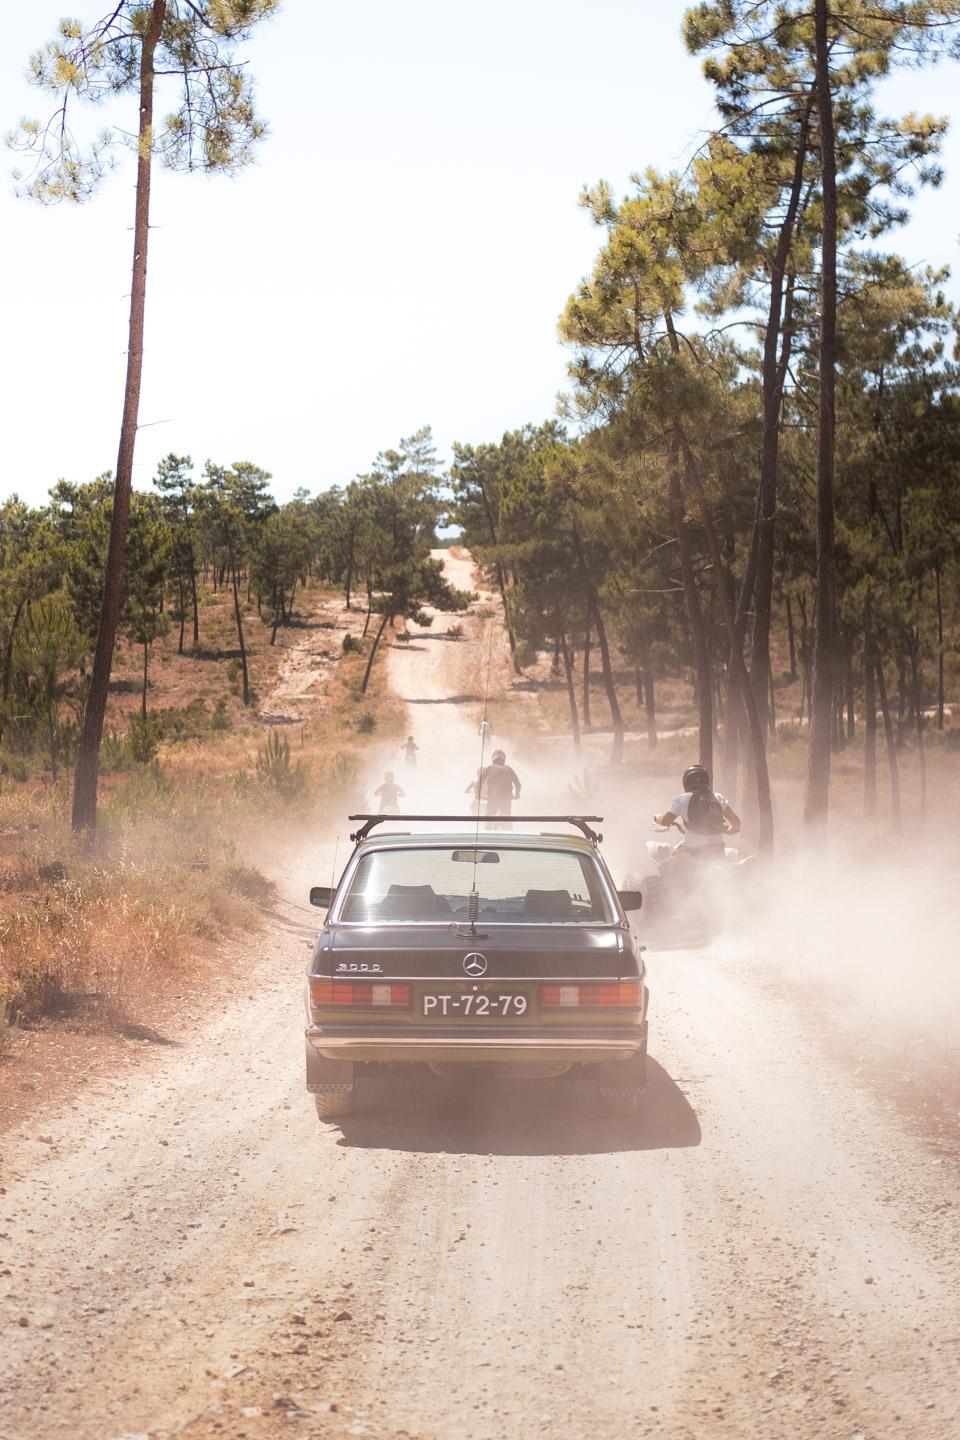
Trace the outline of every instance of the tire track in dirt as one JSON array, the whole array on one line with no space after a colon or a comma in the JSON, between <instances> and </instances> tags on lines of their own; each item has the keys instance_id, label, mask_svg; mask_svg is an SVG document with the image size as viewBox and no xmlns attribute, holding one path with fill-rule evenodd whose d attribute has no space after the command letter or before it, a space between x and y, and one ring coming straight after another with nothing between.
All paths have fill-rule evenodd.
<instances>
[{"instance_id":1,"label":"tire track in dirt","mask_svg":"<svg viewBox=\"0 0 960 1440\"><path fill-rule=\"evenodd\" d=\"M118 1440L122 1437L418 1436L430 1440L655 1436L678 1440L874 1440L953 1437L958 1370L956 1161L928 1153L891 1110L858 1086L732 942L651 955L653 1080L643 1116L600 1120L576 1086L424 1083L417 1090L378 1090L370 1107L336 1125L319 1125L302 1084L300 972L311 927L285 921L258 945L245 977L231 981L207 1025L44 1122L47 1144L23 1129L7 1138L0 1198L0 1432L8 1440ZM413 780L425 798L450 795L477 744L477 643L484 622L470 620L467 640L415 639L389 650L393 684L407 698L423 761ZM329 856L306 835L280 875L285 898L296 905Z\"/></svg>"}]
</instances>

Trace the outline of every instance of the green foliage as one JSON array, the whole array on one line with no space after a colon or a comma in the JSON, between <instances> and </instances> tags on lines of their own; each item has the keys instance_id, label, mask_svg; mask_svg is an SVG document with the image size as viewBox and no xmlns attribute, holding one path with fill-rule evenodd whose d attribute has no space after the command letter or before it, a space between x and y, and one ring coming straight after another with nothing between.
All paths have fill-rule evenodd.
<instances>
[{"instance_id":1,"label":"green foliage","mask_svg":"<svg viewBox=\"0 0 960 1440\"><path fill-rule=\"evenodd\" d=\"M71 121L73 101L82 99L96 104L106 96L135 92L139 86L140 50L149 28L152 6L140 0L121 0L88 29L75 20L61 20L56 36L31 56L28 75L35 87L57 98L56 124L24 119L8 138L8 144L31 159L33 168L25 175L14 174L25 192L46 204L66 199L77 203L92 197L130 139L121 127L104 127L84 146L76 137ZM252 79L233 48L255 25L275 12L280 0L167 0L162 28L154 57L155 70L179 78L179 98L173 109L154 126L153 149L169 169L235 172L251 161L254 146L265 130L255 111Z\"/></svg>"},{"instance_id":2,"label":"green foliage","mask_svg":"<svg viewBox=\"0 0 960 1440\"><path fill-rule=\"evenodd\" d=\"M273 790L285 800L290 800L300 795L305 789L307 777L306 769L301 761L292 762L290 740L276 731L271 731L266 744L258 753L255 768L256 778L261 784Z\"/></svg>"},{"instance_id":3,"label":"green foliage","mask_svg":"<svg viewBox=\"0 0 960 1440\"><path fill-rule=\"evenodd\" d=\"M363 646L361 640L349 633L344 635L342 643L342 650L343 654L359 653L362 652Z\"/></svg>"},{"instance_id":4,"label":"green foliage","mask_svg":"<svg viewBox=\"0 0 960 1440\"><path fill-rule=\"evenodd\" d=\"M131 755L134 762L139 765L147 765L155 760L161 740L161 728L155 716L135 716L131 721L128 733L128 741Z\"/></svg>"},{"instance_id":5,"label":"green foliage","mask_svg":"<svg viewBox=\"0 0 960 1440\"><path fill-rule=\"evenodd\" d=\"M228 731L231 727L231 721L227 709L227 698L223 696L216 701L213 713L210 720L210 730L216 733L222 733Z\"/></svg>"}]
</instances>

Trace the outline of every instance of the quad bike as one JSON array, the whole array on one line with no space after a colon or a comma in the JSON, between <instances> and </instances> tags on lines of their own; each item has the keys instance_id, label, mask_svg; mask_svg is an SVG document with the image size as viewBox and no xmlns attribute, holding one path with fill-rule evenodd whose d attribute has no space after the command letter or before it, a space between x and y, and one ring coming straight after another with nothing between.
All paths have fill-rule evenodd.
<instances>
[{"instance_id":1,"label":"quad bike","mask_svg":"<svg viewBox=\"0 0 960 1440\"><path fill-rule=\"evenodd\" d=\"M646 842L647 856L657 867L641 878L628 876L629 883L643 892L643 919L658 935L658 942L681 946L705 943L721 930L731 911L743 903L742 892L756 858L724 842L723 854L709 859L691 859L683 825L677 819L670 827L657 831L664 836L675 827L683 838L678 842L663 840Z\"/></svg>"}]
</instances>

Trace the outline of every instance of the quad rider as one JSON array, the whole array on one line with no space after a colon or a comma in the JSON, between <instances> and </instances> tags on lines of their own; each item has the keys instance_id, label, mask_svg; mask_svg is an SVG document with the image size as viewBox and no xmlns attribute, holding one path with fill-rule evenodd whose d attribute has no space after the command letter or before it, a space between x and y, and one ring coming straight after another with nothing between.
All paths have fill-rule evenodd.
<instances>
[{"instance_id":1,"label":"quad rider","mask_svg":"<svg viewBox=\"0 0 960 1440\"><path fill-rule=\"evenodd\" d=\"M704 766L697 764L688 767L683 774L682 781L684 793L676 797L662 814L654 816L655 823L667 828L680 821L684 832L683 851L689 859L700 861L723 860L725 851L723 835L739 833L741 822L724 795L713 790L709 773Z\"/></svg>"},{"instance_id":2,"label":"quad rider","mask_svg":"<svg viewBox=\"0 0 960 1440\"><path fill-rule=\"evenodd\" d=\"M417 762L417 756L419 748L411 735L401 747L405 757L405 761L408 768L416 768Z\"/></svg>"}]
</instances>

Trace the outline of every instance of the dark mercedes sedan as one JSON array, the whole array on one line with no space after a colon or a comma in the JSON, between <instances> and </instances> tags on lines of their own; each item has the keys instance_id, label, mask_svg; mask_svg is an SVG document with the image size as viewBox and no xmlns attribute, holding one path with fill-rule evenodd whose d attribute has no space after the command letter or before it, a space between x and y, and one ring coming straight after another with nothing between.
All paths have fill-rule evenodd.
<instances>
[{"instance_id":1,"label":"dark mercedes sedan","mask_svg":"<svg viewBox=\"0 0 960 1440\"><path fill-rule=\"evenodd\" d=\"M600 836L590 827L600 817L516 817L514 824L563 823L581 832L483 831L468 817L350 817L365 821L337 889L314 887L310 902L328 911L312 952L307 985L306 1080L322 1118L335 1118L352 1110L360 1078L415 1064L447 1077L480 1074L520 1079L571 1076L593 1084L605 1109L618 1112L634 1110L645 1085L648 996L642 952L626 916L641 905L639 892L617 891L599 851ZM372 831L389 818L390 824L418 821L422 832ZM438 821L459 822L460 832L442 834Z\"/></svg>"}]
</instances>

